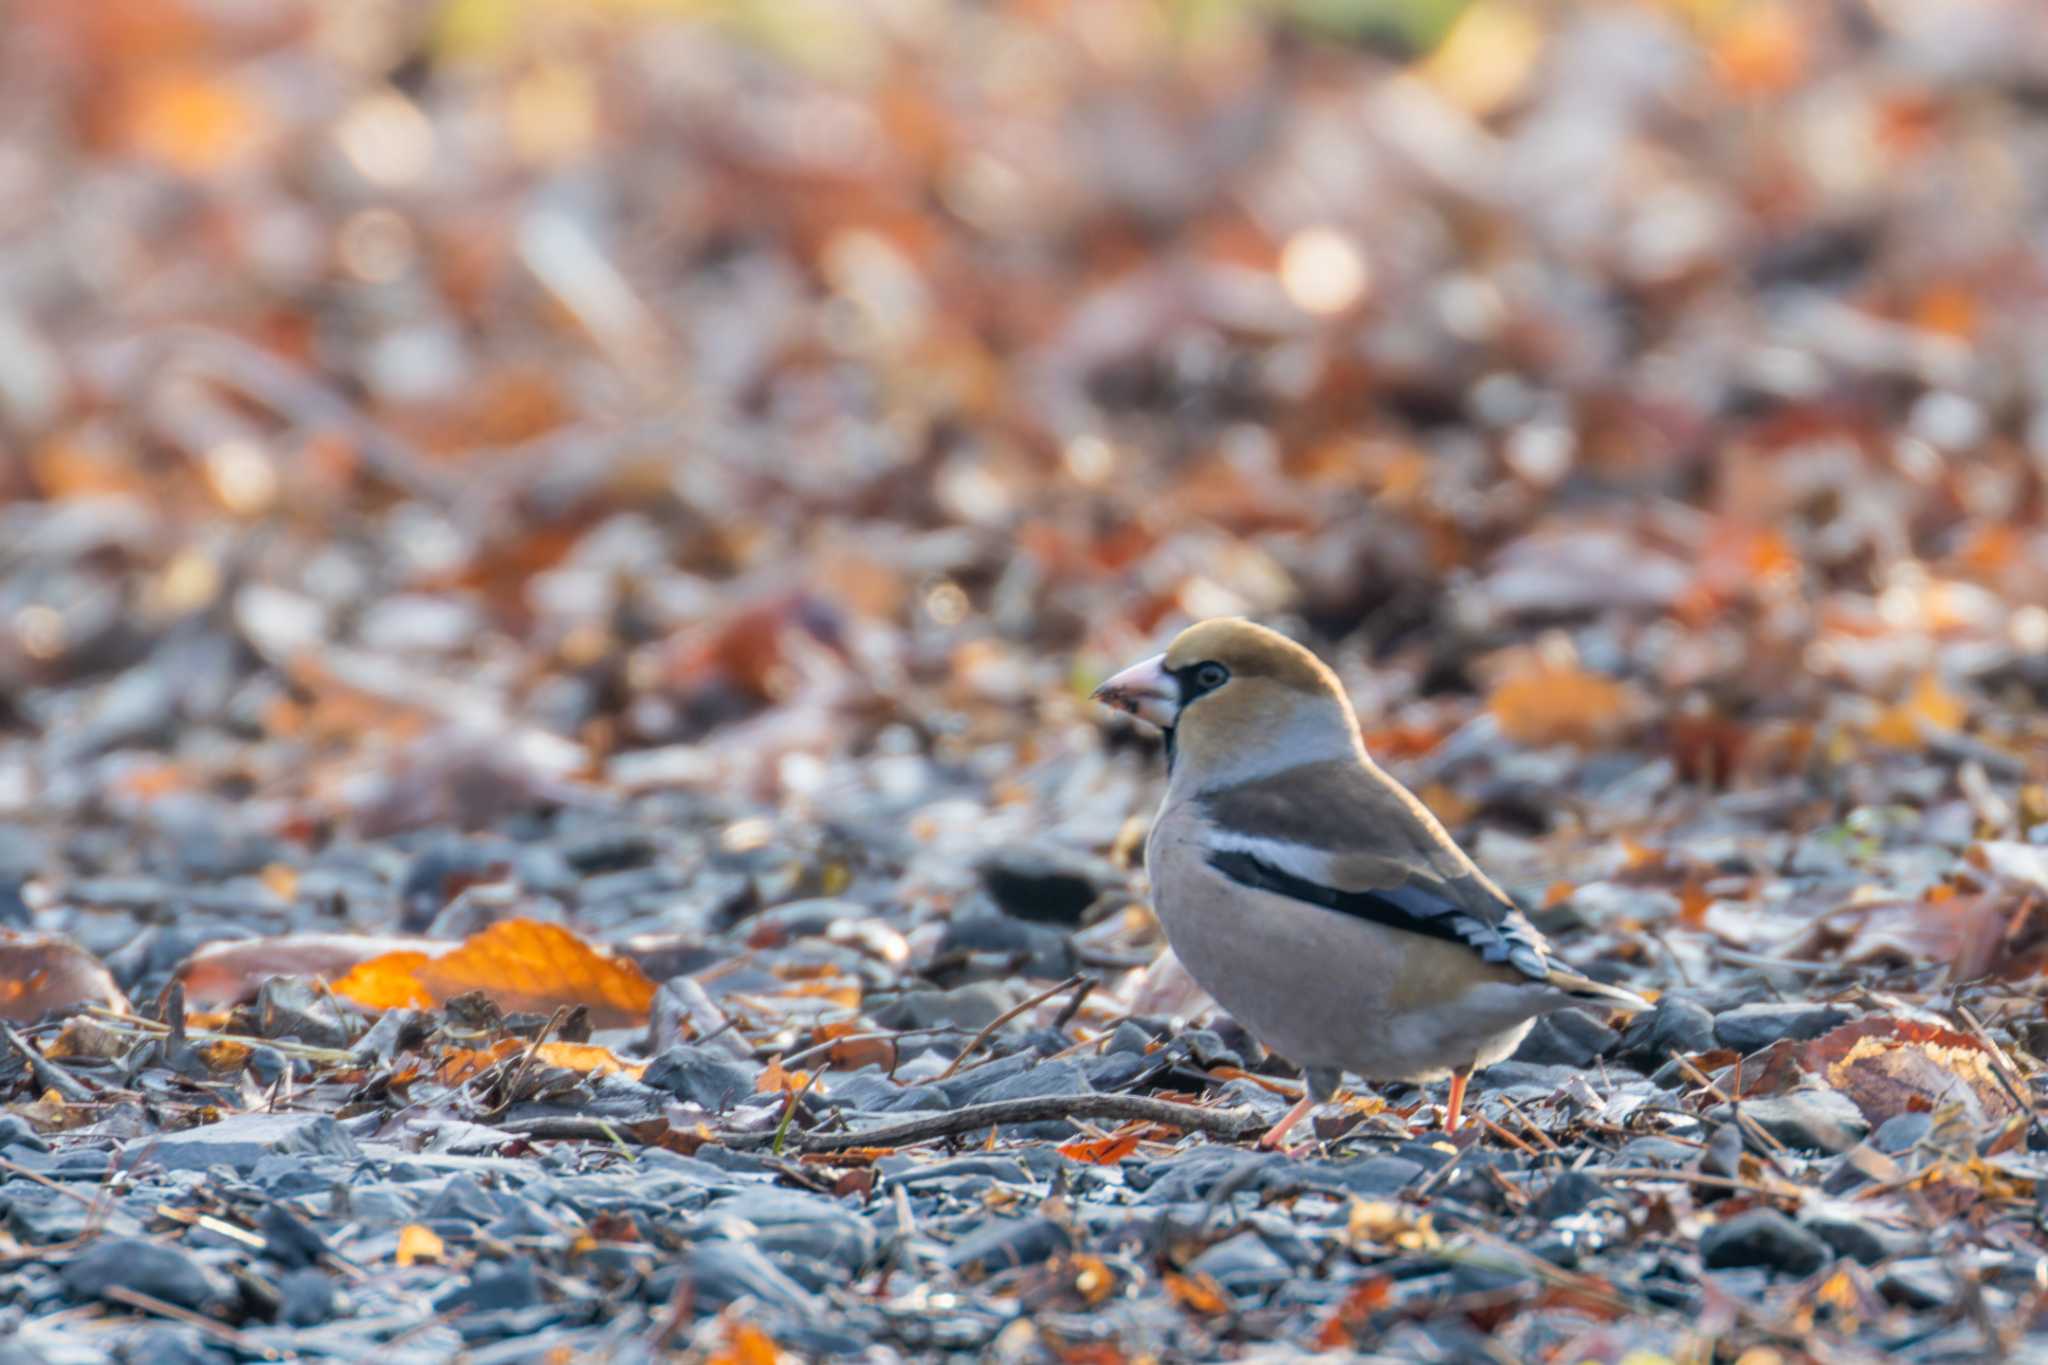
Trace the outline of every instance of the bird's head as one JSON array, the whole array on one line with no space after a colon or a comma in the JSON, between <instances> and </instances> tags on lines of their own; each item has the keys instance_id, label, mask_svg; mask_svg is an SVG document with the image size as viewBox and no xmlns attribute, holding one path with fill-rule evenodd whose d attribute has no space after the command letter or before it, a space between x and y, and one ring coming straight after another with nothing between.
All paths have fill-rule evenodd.
<instances>
[{"instance_id":1,"label":"bird's head","mask_svg":"<svg viewBox=\"0 0 2048 1365\"><path fill-rule=\"evenodd\" d=\"M1276 632L1241 619L1221 618L1201 622L1181 632L1165 652L1132 665L1101 684L1094 697L1160 728L1166 736L1170 763L1176 775L1200 786L1235 781L1360 749L1358 726L1338 678L1313 653Z\"/></svg>"}]
</instances>

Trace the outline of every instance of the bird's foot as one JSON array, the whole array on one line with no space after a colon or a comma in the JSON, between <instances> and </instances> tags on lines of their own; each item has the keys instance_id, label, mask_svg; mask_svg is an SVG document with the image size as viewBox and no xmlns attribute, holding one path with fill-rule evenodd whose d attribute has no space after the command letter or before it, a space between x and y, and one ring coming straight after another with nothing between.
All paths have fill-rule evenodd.
<instances>
[{"instance_id":1,"label":"bird's foot","mask_svg":"<svg viewBox=\"0 0 2048 1365\"><path fill-rule=\"evenodd\" d=\"M1313 1109L1315 1101L1313 1095L1305 1091L1301 1099L1270 1129L1257 1140L1256 1148L1263 1151L1284 1150L1282 1146L1288 1134ZM1288 1155L1299 1155L1300 1148L1286 1151Z\"/></svg>"}]
</instances>

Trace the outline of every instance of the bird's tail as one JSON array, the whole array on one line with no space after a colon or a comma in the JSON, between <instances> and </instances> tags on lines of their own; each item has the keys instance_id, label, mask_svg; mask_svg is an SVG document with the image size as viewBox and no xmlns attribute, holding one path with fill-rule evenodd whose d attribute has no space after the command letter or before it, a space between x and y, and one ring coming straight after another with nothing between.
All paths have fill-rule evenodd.
<instances>
[{"instance_id":1,"label":"bird's tail","mask_svg":"<svg viewBox=\"0 0 2048 1365\"><path fill-rule=\"evenodd\" d=\"M1651 1008L1650 1002L1629 990L1599 982L1552 964L1547 979L1549 985L1567 994L1591 1004L1611 1009L1638 1012Z\"/></svg>"}]
</instances>

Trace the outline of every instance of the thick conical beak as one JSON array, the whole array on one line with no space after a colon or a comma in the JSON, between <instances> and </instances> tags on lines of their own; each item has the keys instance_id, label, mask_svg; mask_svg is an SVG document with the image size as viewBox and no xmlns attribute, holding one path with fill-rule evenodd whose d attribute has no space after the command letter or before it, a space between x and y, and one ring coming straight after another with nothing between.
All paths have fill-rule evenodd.
<instances>
[{"instance_id":1,"label":"thick conical beak","mask_svg":"<svg viewBox=\"0 0 2048 1365\"><path fill-rule=\"evenodd\" d=\"M1165 730L1172 728L1176 721L1180 703L1180 690L1174 679L1164 668L1164 654L1159 654L1130 666L1101 684L1092 694L1095 699Z\"/></svg>"}]
</instances>

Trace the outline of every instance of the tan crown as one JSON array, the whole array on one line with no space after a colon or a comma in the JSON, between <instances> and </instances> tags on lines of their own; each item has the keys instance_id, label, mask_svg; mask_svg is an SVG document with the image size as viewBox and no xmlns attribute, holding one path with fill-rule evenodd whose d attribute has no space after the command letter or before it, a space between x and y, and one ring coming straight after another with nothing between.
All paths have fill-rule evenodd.
<instances>
[{"instance_id":1,"label":"tan crown","mask_svg":"<svg viewBox=\"0 0 2048 1365\"><path fill-rule=\"evenodd\" d=\"M1177 635L1165 654L1164 667L1171 672L1212 661L1229 669L1230 680L1216 691L1195 698L1182 709L1176 727L1176 766L1198 784L1242 775L1265 764L1335 758L1361 748L1356 720L1337 676L1310 651L1272 630L1241 619L1225 618L1200 622Z\"/></svg>"}]
</instances>

